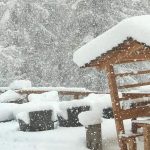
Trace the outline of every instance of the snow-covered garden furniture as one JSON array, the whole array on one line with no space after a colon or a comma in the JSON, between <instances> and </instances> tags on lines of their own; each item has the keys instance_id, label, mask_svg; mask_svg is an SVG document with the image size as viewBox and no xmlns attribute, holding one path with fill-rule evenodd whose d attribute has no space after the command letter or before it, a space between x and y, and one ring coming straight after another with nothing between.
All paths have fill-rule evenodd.
<instances>
[{"instance_id":1,"label":"snow-covered garden furniture","mask_svg":"<svg viewBox=\"0 0 150 150\"><path fill-rule=\"evenodd\" d=\"M102 119L101 121L102 114L102 110L101 112L99 108L98 110L94 110L86 112L82 112L82 113L78 115L80 123L84 125L86 129L86 142L87 148L94 150L102 150L102 140L101 127Z\"/></svg>"},{"instance_id":2,"label":"snow-covered garden furniture","mask_svg":"<svg viewBox=\"0 0 150 150\"><path fill-rule=\"evenodd\" d=\"M136 149L136 137L140 135L132 134L126 135L124 123L123 120L130 119L139 117L150 116L150 106L139 106L135 108L127 109L122 109L121 104L122 101L131 100L136 100L140 98L146 97L150 97L150 94L130 94L125 97L119 95L119 91L120 92L137 87L148 85L150 85L150 81L146 80L140 81L138 79L138 83L124 83L118 82L124 80L125 82L125 77L143 75L144 79L149 76L150 70L144 69L139 68L138 70L119 72L116 71L116 64L120 65L128 63L133 63L138 65L142 61L150 61L150 32L149 28L150 24L150 15L140 16L129 18L124 20L114 27L96 38L78 50L74 54L74 62L79 66L90 67L94 67L98 68L98 70L102 69L106 71L112 103L114 115L118 137L119 146L121 150L127 150L128 148L134 150Z\"/></svg>"},{"instance_id":3,"label":"snow-covered garden furniture","mask_svg":"<svg viewBox=\"0 0 150 150\"><path fill-rule=\"evenodd\" d=\"M87 105L83 106L73 107L73 106L69 108L66 108L66 110L64 110L67 115L67 119L66 117L62 117L64 116L59 114L58 115L59 126L64 127L76 127L81 126L83 125L79 122L78 117L79 113L86 111L89 111L90 110L90 106L85 106Z\"/></svg>"},{"instance_id":4,"label":"snow-covered garden furniture","mask_svg":"<svg viewBox=\"0 0 150 150\"><path fill-rule=\"evenodd\" d=\"M25 131L40 131L54 129L54 123L57 122L57 115L59 98L58 96L58 92L54 91L50 91L52 92L47 92L40 94L32 94L28 96L29 102L25 104L22 104L15 113L20 126L20 130Z\"/></svg>"},{"instance_id":5,"label":"snow-covered garden furniture","mask_svg":"<svg viewBox=\"0 0 150 150\"><path fill-rule=\"evenodd\" d=\"M94 109L104 110L102 109L106 108L111 107L111 103L110 96L109 94L91 94L86 97L82 99L76 100L66 101L60 102L59 108L60 106L60 111L58 115L59 125L62 126L68 126L66 127L73 126L81 126L81 125L78 119L78 115L82 112L87 111Z\"/></svg>"},{"instance_id":6,"label":"snow-covered garden furniture","mask_svg":"<svg viewBox=\"0 0 150 150\"><path fill-rule=\"evenodd\" d=\"M56 121L52 121L52 116L53 110L42 110L40 111L24 112L19 113L17 116L18 122L19 122L19 126L21 131L41 131L54 129L54 122Z\"/></svg>"}]
</instances>

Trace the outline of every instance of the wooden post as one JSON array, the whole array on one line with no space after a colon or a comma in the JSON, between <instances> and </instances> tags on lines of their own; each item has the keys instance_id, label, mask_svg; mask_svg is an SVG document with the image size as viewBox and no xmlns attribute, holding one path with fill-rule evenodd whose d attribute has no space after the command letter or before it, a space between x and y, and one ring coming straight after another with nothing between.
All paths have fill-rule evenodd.
<instances>
[{"instance_id":1,"label":"wooden post","mask_svg":"<svg viewBox=\"0 0 150 150\"><path fill-rule=\"evenodd\" d=\"M86 132L86 138L87 148L89 148L93 150L102 150L102 144L101 129L101 124L96 124L94 125L89 125Z\"/></svg>"},{"instance_id":2,"label":"wooden post","mask_svg":"<svg viewBox=\"0 0 150 150\"><path fill-rule=\"evenodd\" d=\"M120 134L124 133L125 132L124 129L123 121L121 117L120 116L120 111L121 113L120 107L120 103L118 93L117 82L116 84L114 69L112 64L107 64L106 68L108 81L110 92L112 103L113 111L115 119L116 127L118 138L120 140L118 140L120 148L120 150L127 150L127 146L125 142L121 139L123 138L120 138Z\"/></svg>"},{"instance_id":3,"label":"wooden post","mask_svg":"<svg viewBox=\"0 0 150 150\"><path fill-rule=\"evenodd\" d=\"M74 99L79 99L79 95L78 94L74 94Z\"/></svg>"},{"instance_id":4,"label":"wooden post","mask_svg":"<svg viewBox=\"0 0 150 150\"><path fill-rule=\"evenodd\" d=\"M130 138L128 142L129 146L129 150L137 150L136 139L134 138Z\"/></svg>"},{"instance_id":5,"label":"wooden post","mask_svg":"<svg viewBox=\"0 0 150 150\"><path fill-rule=\"evenodd\" d=\"M144 150L150 150L150 125L144 125L143 129L144 135Z\"/></svg>"}]
</instances>

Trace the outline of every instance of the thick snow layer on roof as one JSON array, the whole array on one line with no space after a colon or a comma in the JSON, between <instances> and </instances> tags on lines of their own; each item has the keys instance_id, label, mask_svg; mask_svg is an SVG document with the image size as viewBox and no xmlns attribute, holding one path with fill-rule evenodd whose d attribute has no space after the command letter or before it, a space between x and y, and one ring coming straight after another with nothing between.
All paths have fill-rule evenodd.
<instances>
[{"instance_id":1,"label":"thick snow layer on roof","mask_svg":"<svg viewBox=\"0 0 150 150\"><path fill-rule=\"evenodd\" d=\"M105 53L109 50L121 43L129 37L131 37L136 40L145 44L150 45L150 15L144 15L142 16L138 16L125 19L115 26L101 35L91 41L79 49L74 53L73 60L78 66L84 66L85 64L90 62L90 61L95 59L96 57L101 56L101 54Z\"/></svg>"}]
</instances>

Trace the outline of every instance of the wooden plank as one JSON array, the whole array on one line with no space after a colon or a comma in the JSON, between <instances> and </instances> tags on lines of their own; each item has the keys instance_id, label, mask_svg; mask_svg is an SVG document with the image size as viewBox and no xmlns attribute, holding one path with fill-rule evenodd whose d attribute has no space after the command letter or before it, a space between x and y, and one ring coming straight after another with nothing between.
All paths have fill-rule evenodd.
<instances>
[{"instance_id":1,"label":"wooden plank","mask_svg":"<svg viewBox=\"0 0 150 150\"><path fill-rule=\"evenodd\" d=\"M144 107L140 107L124 110L120 111L120 115L122 118L121 117L122 120L134 118L141 117L145 117L145 116L149 117L150 115L150 106L142 106Z\"/></svg>"},{"instance_id":2,"label":"wooden plank","mask_svg":"<svg viewBox=\"0 0 150 150\"><path fill-rule=\"evenodd\" d=\"M118 87L119 89L130 88L143 86L148 85L150 85L150 82L146 82L144 83L140 83L134 84L130 84L119 86Z\"/></svg>"},{"instance_id":3,"label":"wooden plank","mask_svg":"<svg viewBox=\"0 0 150 150\"><path fill-rule=\"evenodd\" d=\"M120 76L119 77L129 76L134 75L132 76L136 75L149 74L150 72L150 70L145 70L143 71L133 72L125 73L115 74L116 77Z\"/></svg>"},{"instance_id":4,"label":"wooden plank","mask_svg":"<svg viewBox=\"0 0 150 150\"><path fill-rule=\"evenodd\" d=\"M126 59L130 58L130 56L132 52L142 49L144 49L144 45L136 42L132 43L134 44L129 45L129 47L120 53L114 54L115 55L111 56L110 60L109 58L108 61L110 64L115 64L123 60L128 60ZM135 59L135 57L131 57L134 61Z\"/></svg>"},{"instance_id":5,"label":"wooden plank","mask_svg":"<svg viewBox=\"0 0 150 150\"><path fill-rule=\"evenodd\" d=\"M150 54L145 55L141 54L139 55L131 56L125 57L121 60L120 60L114 64L119 64L130 63L142 61L149 61L150 59Z\"/></svg>"},{"instance_id":6,"label":"wooden plank","mask_svg":"<svg viewBox=\"0 0 150 150\"><path fill-rule=\"evenodd\" d=\"M58 91L58 94L61 95L66 96L64 95L68 96L72 96L76 99L79 99L80 96L87 96L92 93L98 94L98 92L93 92L95 91L91 92L93 91L89 92L80 92L66 91ZM26 94L24 95L35 94L41 94L46 92L50 92L51 91L43 90L36 90L38 91L34 90L17 90L16 92L20 94Z\"/></svg>"},{"instance_id":7,"label":"wooden plank","mask_svg":"<svg viewBox=\"0 0 150 150\"><path fill-rule=\"evenodd\" d=\"M121 98L119 98L120 101L123 101L123 100L132 100L133 98L136 101L136 100L139 100L139 98L147 98L147 97L150 97L150 93L122 93L122 97ZM148 101L148 100L145 100L145 101ZM143 100L144 101L144 100Z\"/></svg>"}]
</instances>

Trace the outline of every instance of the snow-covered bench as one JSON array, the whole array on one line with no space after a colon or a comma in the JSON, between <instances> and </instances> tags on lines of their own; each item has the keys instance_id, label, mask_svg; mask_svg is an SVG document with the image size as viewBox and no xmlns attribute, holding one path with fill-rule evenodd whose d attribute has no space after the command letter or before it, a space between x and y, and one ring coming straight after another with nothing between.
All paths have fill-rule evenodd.
<instances>
[{"instance_id":1,"label":"snow-covered bench","mask_svg":"<svg viewBox=\"0 0 150 150\"><path fill-rule=\"evenodd\" d=\"M57 120L58 103L59 101L58 92L54 91L50 91L52 92L48 92L41 94L32 94L28 96L29 102L25 104L22 104L15 113L20 126L20 130L25 131L40 131L54 129L54 122L58 121Z\"/></svg>"},{"instance_id":2,"label":"snow-covered bench","mask_svg":"<svg viewBox=\"0 0 150 150\"><path fill-rule=\"evenodd\" d=\"M69 108L69 107L65 109L67 116L67 118L63 115L59 113L58 116L59 126L64 127L76 127L81 126L83 125L79 122L78 118L78 114L82 112L87 111L91 108L90 107L89 105L84 105L86 106L77 106L75 107L73 106Z\"/></svg>"},{"instance_id":3,"label":"snow-covered bench","mask_svg":"<svg viewBox=\"0 0 150 150\"><path fill-rule=\"evenodd\" d=\"M43 110L28 112L22 112L17 115L17 119L19 123L20 130L23 131L41 131L54 129L54 125L55 121L54 122L52 118L53 112L54 111L50 109L48 110Z\"/></svg>"}]
</instances>

